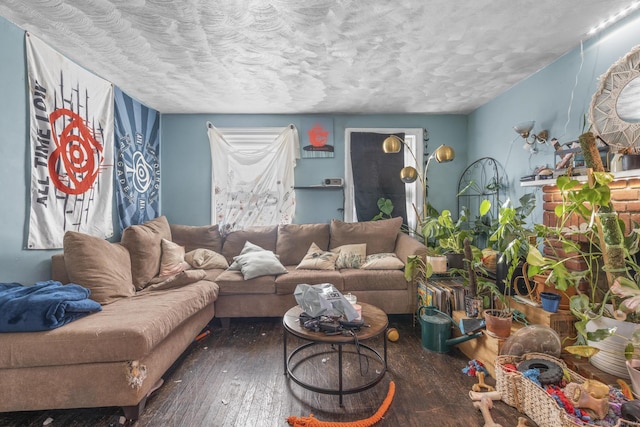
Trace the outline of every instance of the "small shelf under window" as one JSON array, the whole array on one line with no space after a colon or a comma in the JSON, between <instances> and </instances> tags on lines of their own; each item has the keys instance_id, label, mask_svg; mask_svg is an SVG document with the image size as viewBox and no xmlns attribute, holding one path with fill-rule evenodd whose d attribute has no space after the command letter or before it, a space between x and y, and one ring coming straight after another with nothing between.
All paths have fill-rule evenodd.
<instances>
[{"instance_id":1,"label":"small shelf under window","mask_svg":"<svg viewBox=\"0 0 640 427\"><path fill-rule=\"evenodd\" d=\"M294 186L294 189L313 190L340 190L344 189L344 186L338 185L324 185L319 184L319 185L298 186Z\"/></svg>"}]
</instances>

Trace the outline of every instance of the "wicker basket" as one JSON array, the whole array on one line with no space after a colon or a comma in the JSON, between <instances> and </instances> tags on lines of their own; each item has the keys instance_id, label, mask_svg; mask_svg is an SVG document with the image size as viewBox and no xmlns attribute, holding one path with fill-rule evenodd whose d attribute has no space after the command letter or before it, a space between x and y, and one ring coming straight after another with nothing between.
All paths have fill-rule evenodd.
<instances>
[{"instance_id":1,"label":"wicker basket","mask_svg":"<svg viewBox=\"0 0 640 427\"><path fill-rule=\"evenodd\" d=\"M496 380L496 386L504 402L530 417L540 427L598 427L598 425L584 422L569 416L546 391L532 381L524 377L520 372L508 370L505 365L512 364L516 365L521 361L533 359L543 359L556 363L561 366L570 377L570 381L580 384L584 382L585 378L567 368L566 364L561 360L549 355L540 353L529 353L522 356L501 355L496 358L495 368ZM640 427L640 423L621 421L619 425L623 427Z\"/></svg>"}]
</instances>

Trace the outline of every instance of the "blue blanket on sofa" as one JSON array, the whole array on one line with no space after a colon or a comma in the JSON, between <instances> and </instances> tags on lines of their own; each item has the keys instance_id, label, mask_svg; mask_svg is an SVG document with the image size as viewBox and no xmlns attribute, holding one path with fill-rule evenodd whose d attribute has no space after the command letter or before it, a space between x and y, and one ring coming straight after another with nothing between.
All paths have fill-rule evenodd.
<instances>
[{"instance_id":1,"label":"blue blanket on sofa","mask_svg":"<svg viewBox=\"0 0 640 427\"><path fill-rule=\"evenodd\" d=\"M24 286L18 283L0 283L0 332L22 332L51 330L94 312L102 310L100 304L88 298L90 293L88 289L76 284L63 285L59 282L51 280L50 281L38 282L31 286Z\"/></svg>"}]
</instances>

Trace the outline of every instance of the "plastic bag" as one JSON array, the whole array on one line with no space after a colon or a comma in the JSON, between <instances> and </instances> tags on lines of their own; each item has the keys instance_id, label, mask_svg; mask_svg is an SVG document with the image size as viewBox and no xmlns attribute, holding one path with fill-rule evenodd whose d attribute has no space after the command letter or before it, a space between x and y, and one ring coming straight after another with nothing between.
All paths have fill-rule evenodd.
<instances>
[{"instance_id":1,"label":"plastic bag","mask_svg":"<svg viewBox=\"0 0 640 427\"><path fill-rule=\"evenodd\" d=\"M317 317L323 315L337 317L344 316L348 321L352 321L358 318L358 313L349 301L330 283L325 283L316 285L301 284L297 285L294 294L295 299L305 312L312 317Z\"/></svg>"}]
</instances>

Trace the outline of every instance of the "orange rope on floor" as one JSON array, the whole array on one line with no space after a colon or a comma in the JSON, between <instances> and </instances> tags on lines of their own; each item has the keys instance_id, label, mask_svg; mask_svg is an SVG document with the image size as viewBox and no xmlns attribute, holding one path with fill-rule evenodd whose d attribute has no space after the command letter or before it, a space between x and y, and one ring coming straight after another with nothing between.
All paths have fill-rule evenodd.
<instances>
[{"instance_id":1,"label":"orange rope on floor","mask_svg":"<svg viewBox=\"0 0 640 427\"><path fill-rule=\"evenodd\" d=\"M388 409L392 402L395 391L395 384L392 380L389 385L389 391L382 404L375 414L366 419L349 422L327 422L316 419L311 413L309 417L299 417L291 416L287 418L287 422L294 427L369 427L380 421Z\"/></svg>"}]
</instances>

